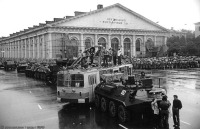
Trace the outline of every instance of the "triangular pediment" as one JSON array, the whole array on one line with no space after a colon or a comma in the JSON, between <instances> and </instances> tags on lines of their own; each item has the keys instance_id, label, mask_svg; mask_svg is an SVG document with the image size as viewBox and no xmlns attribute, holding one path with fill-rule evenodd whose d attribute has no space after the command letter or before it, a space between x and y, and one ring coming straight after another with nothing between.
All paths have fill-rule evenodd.
<instances>
[{"instance_id":1,"label":"triangular pediment","mask_svg":"<svg viewBox=\"0 0 200 129\"><path fill-rule=\"evenodd\" d=\"M51 24L54 26L65 26L82 27L86 27L105 28L120 28L127 29L146 30L164 31L168 30L163 27L142 16L125 7L120 4L117 4L110 6L97 10L93 11L77 16L67 19Z\"/></svg>"}]
</instances>

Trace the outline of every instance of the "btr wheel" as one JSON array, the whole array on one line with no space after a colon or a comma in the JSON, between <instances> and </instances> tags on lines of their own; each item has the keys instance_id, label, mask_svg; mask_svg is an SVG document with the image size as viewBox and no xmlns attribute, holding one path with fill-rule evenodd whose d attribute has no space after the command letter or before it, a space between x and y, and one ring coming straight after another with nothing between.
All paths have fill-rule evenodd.
<instances>
[{"instance_id":1,"label":"btr wheel","mask_svg":"<svg viewBox=\"0 0 200 129\"><path fill-rule=\"evenodd\" d=\"M122 105L121 104L118 108L118 117L121 122L124 122L128 121L128 113L127 109L124 109L126 108Z\"/></svg>"},{"instance_id":2,"label":"btr wheel","mask_svg":"<svg viewBox=\"0 0 200 129\"><path fill-rule=\"evenodd\" d=\"M102 112L106 112L107 110L107 103L106 99L102 97L101 100L101 108Z\"/></svg>"},{"instance_id":3,"label":"btr wheel","mask_svg":"<svg viewBox=\"0 0 200 129\"><path fill-rule=\"evenodd\" d=\"M109 112L111 116L111 117L115 117L116 115L116 104L112 101L110 101L109 104Z\"/></svg>"},{"instance_id":4,"label":"btr wheel","mask_svg":"<svg viewBox=\"0 0 200 129\"><path fill-rule=\"evenodd\" d=\"M100 106L100 100L99 95L95 95L95 105L98 109Z\"/></svg>"}]
</instances>

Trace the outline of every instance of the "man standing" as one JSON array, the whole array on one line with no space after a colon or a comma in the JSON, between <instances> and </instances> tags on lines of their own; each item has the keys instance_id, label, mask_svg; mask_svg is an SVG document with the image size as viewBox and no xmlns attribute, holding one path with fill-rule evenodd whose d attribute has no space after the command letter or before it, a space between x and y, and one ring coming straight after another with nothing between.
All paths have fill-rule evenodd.
<instances>
[{"instance_id":1,"label":"man standing","mask_svg":"<svg viewBox=\"0 0 200 129\"><path fill-rule=\"evenodd\" d=\"M161 123L162 127L166 128L164 129L169 129L169 122L168 122L170 110L169 111L171 104L167 99L167 96L163 96L162 101L160 103L160 107L161 119Z\"/></svg>"},{"instance_id":2,"label":"man standing","mask_svg":"<svg viewBox=\"0 0 200 129\"><path fill-rule=\"evenodd\" d=\"M157 129L159 128L159 122L160 124L159 117L159 110L158 105L156 97L155 100L154 98L151 104L152 110L153 110L154 118L153 120L154 124L154 128Z\"/></svg>"},{"instance_id":3,"label":"man standing","mask_svg":"<svg viewBox=\"0 0 200 129\"><path fill-rule=\"evenodd\" d=\"M119 47L117 55L118 57L118 65L121 65L121 57L122 53L120 48Z\"/></svg>"},{"instance_id":4,"label":"man standing","mask_svg":"<svg viewBox=\"0 0 200 129\"><path fill-rule=\"evenodd\" d=\"M114 66L116 65L117 55L117 54L116 50L112 49L113 53L112 51L113 58L113 62Z\"/></svg>"},{"instance_id":5,"label":"man standing","mask_svg":"<svg viewBox=\"0 0 200 129\"><path fill-rule=\"evenodd\" d=\"M174 127L179 127L180 125L179 111L182 107L182 104L180 100L179 100L177 95L174 95L173 105L172 109L173 115Z\"/></svg>"}]
</instances>

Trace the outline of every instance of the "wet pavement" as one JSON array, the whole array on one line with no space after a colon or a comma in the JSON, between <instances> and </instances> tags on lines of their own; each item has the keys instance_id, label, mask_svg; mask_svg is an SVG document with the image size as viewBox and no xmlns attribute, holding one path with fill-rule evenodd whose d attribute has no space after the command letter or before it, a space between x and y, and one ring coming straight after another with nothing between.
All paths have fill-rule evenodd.
<instances>
[{"instance_id":1,"label":"wet pavement","mask_svg":"<svg viewBox=\"0 0 200 129\"><path fill-rule=\"evenodd\" d=\"M151 129L151 120L143 118L143 119L135 115L129 123L121 123L115 118L111 118L107 113L102 113L97 109L93 106L85 105L64 105L56 101L56 86L48 86L43 82L28 78L22 73L18 74L16 71L12 71L6 72L4 70L0 70L0 129L3 127L19 128L42 129L68 129L73 128L78 129L82 128L83 129L121 129L125 128L140 129ZM158 85L158 77L162 78L160 79L161 86L165 86L167 89L167 93L169 101L172 103L174 94L178 95L180 100L182 101L183 107L180 111L181 126L179 127L182 129L200 129L200 123L199 121L200 117L200 69L190 69L186 70L180 69L182 70L161 70L147 71L149 76L157 79L154 83ZM173 129L173 120L171 117L169 120L170 128Z\"/></svg>"}]
</instances>

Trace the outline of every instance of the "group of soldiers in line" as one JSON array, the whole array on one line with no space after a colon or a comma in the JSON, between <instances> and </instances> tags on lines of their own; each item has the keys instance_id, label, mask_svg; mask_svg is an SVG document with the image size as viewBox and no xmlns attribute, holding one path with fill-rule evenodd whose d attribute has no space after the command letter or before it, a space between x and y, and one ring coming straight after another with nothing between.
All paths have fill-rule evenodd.
<instances>
[{"instance_id":1,"label":"group of soldiers in line","mask_svg":"<svg viewBox=\"0 0 200 129\"><path fill-rule=\"evenodd\" d=\"M182 56L176 56L174 57L160 57L144 58L131 58L131 62L132 62L134 70L135 69L178 69L195 68L200 68L200 58L195 56L184 57Z\"/></svg>"}]
</instances>

